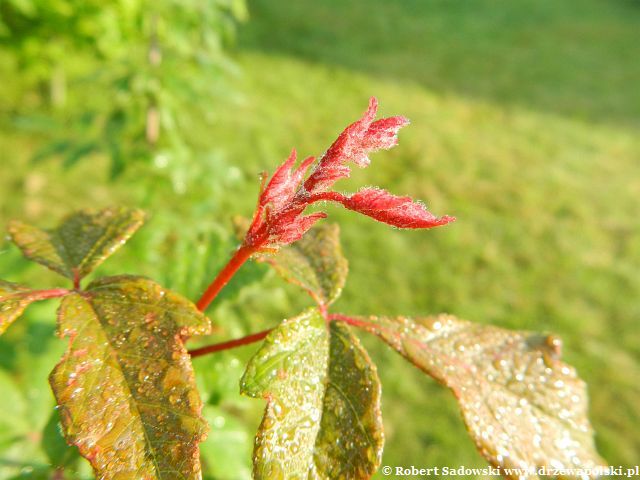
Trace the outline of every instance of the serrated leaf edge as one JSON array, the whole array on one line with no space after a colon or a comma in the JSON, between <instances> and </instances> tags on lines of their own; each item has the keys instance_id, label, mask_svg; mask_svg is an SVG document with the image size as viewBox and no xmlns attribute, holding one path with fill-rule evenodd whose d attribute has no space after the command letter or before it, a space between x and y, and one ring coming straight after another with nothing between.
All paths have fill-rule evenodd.
<instances>
[{"instance_id":1,"label":"serrated leaf edge","mask_svg":"<svg viewBox=\"0 0 640 480\"><path fill-rule=\"evenodd\" d=\"M101 209L81 209L66 215L54 229L43 229L19 220L11 220L7 228L11 241L17 246L28 260L38 263L59 274L74 281L82 278L90 273L112 255L143 225L146 218L146 213L142 209L123 207L108 207ZM99 239L87 253L79 264L75 266L70 266L71 262L68 256L64 242L60 242L65 252L61 252L55 245L53 240L58 237L59 229L74 216L83 213L93 216L98 216L107 212L117 210L130 213L132 219L128 226L119 232L120 240L105 251L103 258L98 258L89 270L84 269L86 263L104 243L104 235ZM15 236L20 230L26 228L38 232L49 239L59 262L57 263L35 258L35 256L27 253L20 245Z\"/></svg>"},{"instance_id":2,"label":"serrated leaf edge","mask_svg":"<svg viewBox=\"0 0 640 480\"><path fill-rule=\"evenodd\" d=\"M381 396L381 385L378 375L376 366L356 335L353 334L347 325L341 323L339 327L344 327L345 331L333 331L330 322L325 319L325 329L327 337L327 349L326 353L327 359L326 371L323 382L322 398L319 403L324 407L328 388L332 385L346 401L350 409L355 410L352 402L337 386L332 384L330 377L331 353L331 336L336 335L355 349L365 360L375 380L376 390L373 394L375 410L374 415L381 420L382 416L380 404ZM248 366L240 382L240 394L254 398L261 398L266 400L265 408L261 425L274 398L268 393L261 393L265 389L256 382L248 382L246 378L248 373ZM379 443L373 440L366 429L360 424L370 446L376 453L377 458L372 464L371 472L368 478L372 476L380 466L385 437L383 426L380 420L379 429L380 436ZM313 448L310 453L309 468L313 467L316 471L323 471L318 467L315 448L319 439L322 424L322 420L326 413L322 407L321 415L317 423L317 427L314 433ZM272 363L277 364L292 354L298 352L301 348L297 348L273 357ZM317 310L318 315L322 315L321 311L315 308L310 308L290 321L302 320L306 315L311 315ZM271 340L268 336L262 345ZM255 449L258 444L258 438L256 437ZM256 452L254 448L254 469ZM263 347L256 352L257 355ZM303 345L309 345L308 341Z\"/></svg>"}]
</instances>

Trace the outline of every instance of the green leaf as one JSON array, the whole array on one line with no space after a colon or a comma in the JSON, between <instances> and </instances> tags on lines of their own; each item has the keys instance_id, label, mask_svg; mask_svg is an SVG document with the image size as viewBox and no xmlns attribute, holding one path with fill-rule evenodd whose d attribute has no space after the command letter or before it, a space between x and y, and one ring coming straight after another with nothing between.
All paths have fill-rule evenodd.
<instances>
[{"instance_id":1,"label":"green leaf","mask_svg":"<svg viewBox=\"0 0 640 480\"><path fill-rule=\"evenodd\" d=\"M202 403L197 390L189 356L182 341L192 335L210 333L210 322L191 302L149 280L138 277L121 276L101 279L91 284L85 293L66 296L59 310L59 335L71 337L68 350L49 378L58 404L64 432L68 442L77 446L81 454L91 462L98 479L142 478L147 479L200 479L198 443L206 437L207 427L201 415Z\"/></svg>"},{"instance_id":2,"label":"green leaf","mask_svg":"<svg viewBox=\"0 0 640 480\"><path fill-rule=\"evenodd\" d=\"M32 290L25 286L0 280L0 336L7 329L9 325L15 321L31 303L45 298L42 291Z\"/></svg>"},{"instance_id":3,"label":"green leaf","mask_svg":"<svg viewBox=\"0 0 640 480\"><path fill-rule=\"evenodd\" d=\"M4 333L8 326L20 316L30 303L36 300L29 296L30 288L13 283L0 280L0 334Z\"/></svg>"},{"instance_id":4,"label":"green leaf","mask_svg":"<svg viewBox=\"0 0 640 480\"><path fill-rule=\"evenodd\" d=\"M140 210L121 207L111 207L99 211L85 210L74 213L64 219L58 228L51 230L45 230L13 220L9 226L9 232L13 241L22 251L25 256L70 279L81 278L88 274L125 243L144 221L144 213Z\"/></svg>"},{"instance_id":5,"label":"green leaf","mask_svg":"<svg viewBox=\"0 0 640 480\"><path fill-rule=\"evenodd\" d=\"M329 330L324 319L317 310L310 310L300 316L284 322L267 337L263 346L250 361L241 383L241 392L252 397L265 398L268 402L263 419L257 434L254 452L254 479L289 478L369 478L380 464L383 438L380 410L380 386L375 367L356 339L344 325L332 324Z\"/></svg>"},{"instance_id":6,"label":"green leaf","mask_svg":"<svg viewBox=\"0 0 640 480\"><path fill-rule=\"evenodd\" d=\"M320 431L316 442L314 459L320 478L334 479L339 478L368 478L373 474L380 464L384 441L382 419L380 408L381 390L376 368L360 343L347 326L335 322L330 325L330 350L328 378L323 403L323 412Z\"/></svg>"},{"instance_id":7,"label":"green leaf","mask_svg":"<svg viewBox=\"0 0 640 480\"><path fill-rule=\"evenodd\" d=\"M340 295L345 283L348 272L348 263L342 252L339 240L339 227L335 224L320 224L310 231L299 241L280 249L279 253L272 256L264 255L259 259L272 265L278 273L291 283L298 285L308 291L318 304L326 306L334 302Z\"/></svg>"},{"instance_id":8,"label":"green leaf","mask_svg":"<svg viewBox=\"0 0 640 480\"><path fill-rule=\"evenodd\" d=\"M562 469L581 468L592 468L605 464L596 451L593 440L593 431L587 417L587 396L586 387L573 368L560 361L561 343L557 337L502 329L463 321L447 315L417 319L374 317L351 320L363 328L379 336L419 368L452 390L458 401L468 430L481 454L498 468L535 468L543 466ZM504 470L503 474L509 478L520 478ZM539 478L534 473L526 478Z\"/></svg>"},{"instance_id":9,"label":"green leaf","mask_svg":"<svg viewBox=\"0 0 640 480\"><path fill-rule=\"evenodd\" d=\"M53 468L64 468L74 465L79 459L78 449L68 446L61 431L59 412L54 409L49 419L42 432L42 437L41 446Z\"/></svg>"}]
</instances>

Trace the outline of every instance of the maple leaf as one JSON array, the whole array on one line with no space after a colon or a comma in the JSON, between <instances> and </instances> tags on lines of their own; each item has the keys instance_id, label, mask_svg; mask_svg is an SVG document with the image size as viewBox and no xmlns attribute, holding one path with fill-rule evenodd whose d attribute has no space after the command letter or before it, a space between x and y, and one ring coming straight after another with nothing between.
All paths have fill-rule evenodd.
<instances>
[{"instance_id":1,"label":"maple leaf","mask_svg":"<svg viewBox=\"0 0 640 480\"><path fill-rule=\"evenodd\" d=\"M340 295L345 284L348 272L348 262L343 254L339 239L339 226L335 224L326 224L318 226L309 232L304 238L292 245L285 246L275 255L270 254L259 256L258 260L270 264L286 281L299 286L306 290L321 308L325 308L334 302Z\"/></svg>"},{"instance_id":2,"label":"maple leaf","mask_svg":"<svg viewBox=\"0 0 640 480\"><path fill-rule=\"evenodd\" d=\"M333 315L334 320L341 320L369 331L378 336L420 369L451 389L457 399L468 430L481 454L509 478L538 479L538 474L522 474L508 473L505 469L532 469L533 473L540 467L563 469L581 468L592 469L605 465L595 449L592 429L587 416L587 396L586 387L573 368L561 361L561 343L557 337L517 331L510 331L492 326L476 324L447 315L415 319L404 317L393 318L372 316L364 318Z\"/></svg>"},{"instance_id":3,"label":"maple leaf","mask_svg":"<svg viewBox=\"0 0 640 480\"><path fill-rule=\"evenodd\" d=\"M373 121L377 112L378 104L376 98L372 96L367 110L361 118L346 128L334 142L320 160L314 170L304 184L305 190L311 193L315 193L326 190L341 178L348 177L350 170L346 162L351 161L363 168L369 165L370 161L368 157L368 153L383 149L389 149L397 144L397 134L400 128L408 124L408 119L400 116L381 119L377 121Z\"/></svg>"},{"instance_id":4,"label":"maple leaf","mask_svg":"<svg viewBox=\"0 0 640 480\"><path fill-rule=\"evenodd\" d=\"M198 445L206 436L207 426L201 415L202 404L196 386L192 366L183 341L191 335L210 333L210 322L190 301L145 278L129 276L109 277L96 280L84 291L78 282L121 246L142 223L144 216L141 211L124 208L108 208L100 211L86 210L77 212L65 218L57 228L47 231L17 221L10 224L10 236L27 257L73 280L75 289L31 290L24 286L0 280L0 333L21 314L31 302L64 296L58 312L58 333L71 339L67 351L50 376L50 383L55 396L65 437L91 463L97 478L104 480L130 478L150 480L201 479Z\"/></svg>"},{"instance_id":5,"label":"maple leaf","mask_svg":"<svg viewBox=\"0 0 640 480\"><path fill-rule=\"evenodd\" d=\"M93 270L123 245L144 222L144 213L140 210L121 207L110 207L98 211L89 209L75 212L64 219L56 229L45 230L17 221L12 221L8 228L11 238L27 258L41 264L62 275L77 282Z\"/></svg>"},{"instance_id":6,"label":"maple leaf","mask_svg":"<svg viewBox=\"0 0 640 480\"><path fill-rule=\"evenodd\" d=\"M2 334L24 311L30 304L36 301L64 296L68 291L64 289L40 290L32 290L25 286L10 282L0 280L0 334Z\"/></svg>"},{"instance_id":7,"label":"maple leaf","mask_svg":"<svg viewBox=\"0 0 640 480\"><path fill-rule=\"evenodd\" d=\"M249 362L241 383L241 392L246 395L267 400L264 416L256 437L254 452L254 479L267 480L276 478L353 479L369 479L380 463L384 439L380 409L380 386L376 368L348 326L333 322L328 329L323 317L317 309L310 309L299 316L285 321L268 335L262 347Z\"/></svg>"},{"instance_id":8,"label":"maple leaf","mask_svg":"<svg viewBox=\"0 0 640 480\"><path fill-rule=\"evenodd\" d=\"M414 229L423 228L430 228L443 225L455 221L455 217L447 216L437 217L427 210L424 204L418 202L407 196L396 196L381 188L367 187L350 196L346 196L337 192L328 192L317 196L322 199L339 203L348 209L361 213L383 223L402 228Z\"/></svg>"},{"instance_id":9,"label":"maple leaf","mask_svg":"<svg viewBox=\"0 0 640 480\"><path fill-rule=\"evenodd\" d=\"M69 443L77 446L81 454L90 461L97 478L106 480L126 478L151 480L188 479L201 479L198 445L206 436L208 428L201 415L202 403L197 390L190 358L184 346L184 339L192 335L210 333L210 321L189 301L145 278L129 276L103 278L94 282L83 293L73 293L64 298L58 313L58 334L70 338L68 349L50 376L50 383L58 404L64 433Z\"/></svg>"}]
</instances>

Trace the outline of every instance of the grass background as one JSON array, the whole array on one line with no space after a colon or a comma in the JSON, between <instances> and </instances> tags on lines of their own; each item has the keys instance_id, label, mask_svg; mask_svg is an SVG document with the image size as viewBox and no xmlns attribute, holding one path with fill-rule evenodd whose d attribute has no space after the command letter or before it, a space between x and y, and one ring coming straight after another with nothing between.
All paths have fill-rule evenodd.
<instances>
[{"instance_id":1,"label":"grass background","mask_svg":"<svg viewBox=\"0 0 640 480\"><path fill-rule=\"evenodd\" d=\"M636 465L640 456L640 258L640 3L630 0L556 2L548 0L450 2L445 0L284 2L280 0L250 0L251 19L241 30L235 58L242 72L235 85L239 97L211 105L219 120L215 128L196 131L212 152L191 169L192 187L181 193L164 184L148 189L149 171L134 169L115 182L109 182L103 158L94 158L66 171L55 160L35 165L27 161L40 139L5 126L0 135L0 224L15 216L49 227L62 214L78 207L124 203L142 205L153 214L148 226L125 249L104 266L100 273L129 272L146 273L193 297L233 249L231 214L250 215L257 194L258 172L273 169L294 145L302 155L321 154L344 126L361 115L371 94L379 99L382 115L402 114L412 119L395 150L374 155L371 167L357 172L338 186L350 191L362 185L376 185L424 200L433 212L458 216L456 224L426 232L402 232L333 208L330 217L341 224L344 248L352 266L349 282L335 309L344 312L419 315L445 311L470 320L512 328L554 332L564 339L564 356L588 383L597 447L611 465ZM382 464L419 467L485 465L465 433L453 396L374 341L363 337L379 366L387 441ZM64 344L51 338L53 305L34 307L25 322L14 325L0 340L0 364L7 392L13 392L25 418L21 439L0 446L0 478L26 478L42 471L47 462L37 433L48 418L39 406L50 403L45 376ZM203 450L210 478L247 478L252 435L260 416L261 402L238 399L237 380L255 347L195 361L213 431ZM257 265L246 268L211 313L223 339L270 326L309 303ZM0 277L43 285L60 281L23 262L12 246L0 245ZM0 426L10 421L0 412Z\"/></svg>"}]
</instances>

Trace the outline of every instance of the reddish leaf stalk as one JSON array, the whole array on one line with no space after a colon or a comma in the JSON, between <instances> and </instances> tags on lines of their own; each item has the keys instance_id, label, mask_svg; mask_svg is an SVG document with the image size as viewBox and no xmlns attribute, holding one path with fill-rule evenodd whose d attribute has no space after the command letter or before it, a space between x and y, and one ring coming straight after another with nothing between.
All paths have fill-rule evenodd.
<instances>
[{"instance_id":1,"label":"reddish leaf stalk","mask_svg":"<svg viewBox=\"0 0 640 480\"><path fill-rule=\"evenodd\" d=\"M360 319L354 318L341 314L331 314L327 317L329 322L334 321L339 321L363 330L374 335L378 332L382 332L397 337L397 333L391 330ZM407 340L424 349L430 350L427 346L420 342L409 339Z\"/></svg>"},{"instance_id":2,"label":"reddish leaf stalk","mask_svg":"<svg viewBox=\"0 0 640 480\"><path fill-rule=\"evenodd\" d=\"M341 314L331 314L327 317L329 321L341 321L350 325L367 330L372 330L370 329L376 326L371 323L357 319Z\"/></svg>"},{"instance_id":3,"label":"reddish leaf stalk","mask_svg":"<svg viewBox=\"0 0 640 480\"><path fill-rule=\"evenodd\" d=\"M204 311L216 297L221 290L229 281L237 271L250 257L257 249L253 246L243 244L236 252L223 269L218 274L211 284L208 287L197 303L197 307L200 311Z\"/></svg>"},{"instance_id":4,"label":"reddish leaf stalk","mask_svg":"<svg viewBox=\"0 0 640 480\"><path fill-rule=\"evenodd\" d=\"M237 339L207 346L188 351L192 358L202 356L207 354L226 350L235 348L257 342L265 338L270 333L272 329L268 329L263 331L248 335L244 337Z\"/></svg>"},{"instance_id":5,"label":"reddish leaf stalk","mask_svg":"<svg viewBox=\"0 0 640 480\"><path fill-rule=\"evenodd\" d=\"M24 292L24 295L27 295L38 300L43 300L53 298L57 298L65 296L71 292L67 289L59 288L57 289L42 290L30 291Z\"/></svg>"},{"instance_id":6,"label":"reddish leaf stalk","mask_svg":"<svg viewBox=\"0 0 640 480\"><path fill-rule=\"evenodd\" d=\"M260 341L266 337L273 329L268 329L236 339L206 346L191 350L188 353L194 358L208 354L236 348ZM321 306L321 310L328 322L335 321L341 321L358 328L370 331L376 326L371 323L340 314L326 314L326 308Z\"/></svg>"},{"instance_id":7,"label":"reddish leaf stalk","mask_svg":"<svg viewBox=\"0 0 640 480\"><path fill-rule=\"evenodd\" d=\"M340 321L373 334L380 332L388 334L393 336L398 337L398 334L392 330L388 329L367 321L355 318L353 318L343 314L331 314L327 317L329 321ZM406 339L410 342L422 348L430 350L426 345L421 342L410 339Z\"/></svg>"}]
</instances>

